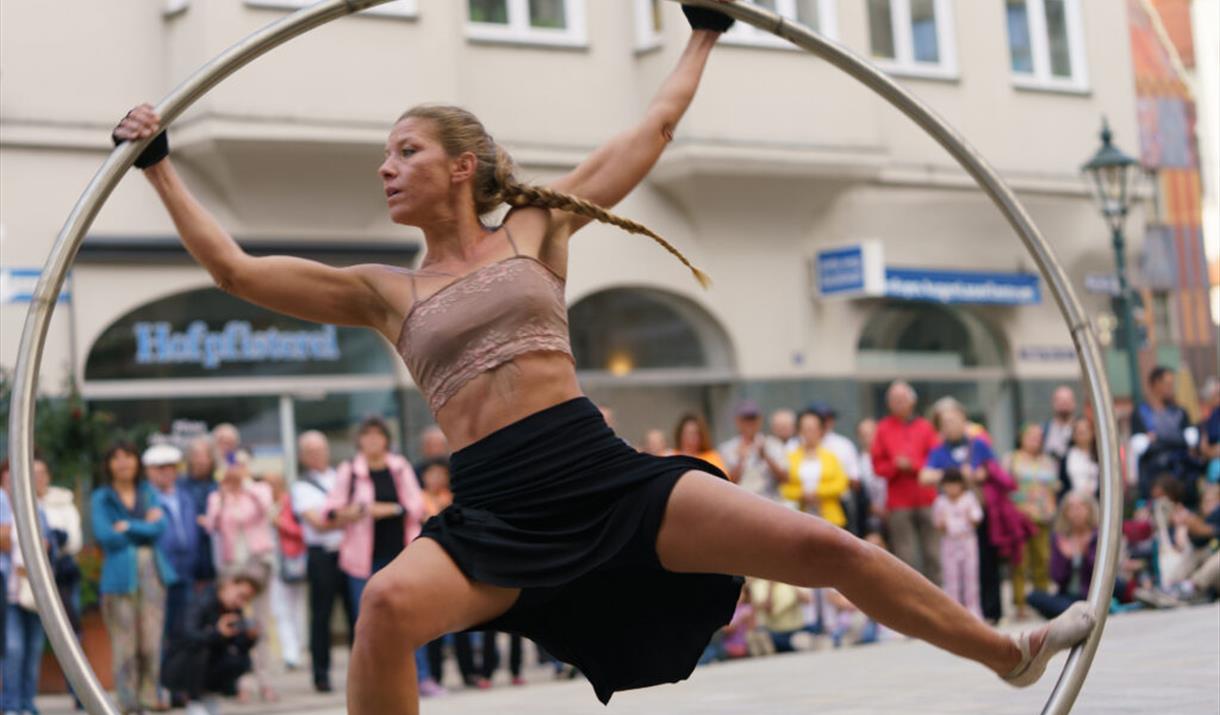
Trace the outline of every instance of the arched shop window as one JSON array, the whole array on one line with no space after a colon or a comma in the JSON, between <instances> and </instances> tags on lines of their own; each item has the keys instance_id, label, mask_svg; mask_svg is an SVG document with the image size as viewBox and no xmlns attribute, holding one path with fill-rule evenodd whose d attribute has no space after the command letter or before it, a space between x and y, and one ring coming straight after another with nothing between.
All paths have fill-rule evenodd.
<instances>
[{"instance_id":1,"label":"arched shop window","mask_svg":"<svg viewBox=\"0 0 1220 715\"><path fill-rule=\"evenodd\" d=\"M693 301L671 293L648 288L628 287L603 290L577 301L569 309L570 334L580 380L587 395L598 404L613 409L615 430L629 442L638 443L646 430L656 428L669 434L680 415L691 412L703 414L712 420L728 398L735 377L732 345L727 334L714 318Z\"/></svg>"},{"instance_id":2,"label":"arched shop window","mask_svg":"<svg viewBox=\"0 0 1220 715\"><path fill-rule=\"evenodd\" d=\"M981 316L970 310L930 303L887 302L878 305L862 331L857 346L857 368L861 403L865 414L878 416L886 414L885 393L890 381L900 378L910 383L919 395L917 410L923 413L940 397L952 397L964 405L971 419L981 422L989 430L995 444L1012 445L1019 420L1018 386L1011 370L1008 349L996 332Z\"/></svg>"},{"instance_id":3,"label":"arched shop window","mask_svg":"<svg viewBox=\"0 0 1220 715\"><path fill-rule=\"evenodd\" d=\"M966 368L1001 367L1005 364L1006 351L992 329L982 320L969 312L933 304L911 303L895 303L881 306L869 319L861 334L858 345L857 366L863 369L893 369L920 372L952 372Z\"/></svg>"},{"instance_id":4,"label":"arched shop window","mask_svg":"<svg viewBox=\"0 0 1220 715\"><path fill-rule=\"evenodd\" d=\"M83 391L92 406L113 414L121 426L147 425L163 433L179 436L183 441L222 422L231 422L241 430L243 440L269 468L291 472L295 436L308 429L319 429L331 438L333 456L339 460L352 454L351 426L369 414L382 415L397 432L403 396L395 386L393 357L386 343L372 330L317 324L274 313L210 287L179 293L145 304L118 318L101 333L87 356Z\"/></svg>"},{"instance_id":5,"label":"arched shop window","mask_svg":"<svg viewBox=\"0 0 1220 715\"><path fill-rule=\"evenodd\" d=\"M696 304L685 298L659 290L636 288L615 288L598 292L580 300L568 309L572 344L578 371L603 372L618 376L626 376L637 371L661 369L728 370L733 362L727 336L714 319Z\"/></svg>"}]
</instances>

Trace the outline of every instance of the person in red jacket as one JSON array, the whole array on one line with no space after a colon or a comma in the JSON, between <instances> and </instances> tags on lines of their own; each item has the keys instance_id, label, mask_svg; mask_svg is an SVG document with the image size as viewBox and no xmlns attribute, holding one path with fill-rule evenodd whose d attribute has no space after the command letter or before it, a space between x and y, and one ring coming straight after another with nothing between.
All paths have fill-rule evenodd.
<instances>
[{"instance_id":1,"label":"person in red jacket","mask_svg":"<svg viewBox=\"0 0 1220 715\"><path fill-rule=\"evenodd\" d=\"M907 382L895 381L887 390L887 406L890 413L877 424L871 455L875 473L886 480L888 485L887 507L890 544L896 556L935 583L940 583L939 536L932 522L931 507L937 495L935 487L920 485L918 476L928 454L938 442L937 433L928 421L914 414L917 397L913 388Z\"/></svg>"}]
</instances>

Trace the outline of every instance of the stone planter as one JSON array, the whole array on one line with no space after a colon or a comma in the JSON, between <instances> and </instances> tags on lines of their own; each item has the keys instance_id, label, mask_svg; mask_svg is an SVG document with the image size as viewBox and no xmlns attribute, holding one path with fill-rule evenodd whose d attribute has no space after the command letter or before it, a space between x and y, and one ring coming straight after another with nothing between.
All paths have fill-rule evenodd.
<instances>
[{"instance_id":1,"label":"stone planter","mask_svg":"<svg viewBox=\"0 0 1220 715\"><path fill-rule=\"evenodd\" d=\"M90 665L99 678L104 688L108 690L113 690L113 677L112 656L109 637L99 609L93 609L82 616L81 642ZM39 692L43 694L62 694L68 692L66 679L52 650L48 644L42 659Z\"/></svg>"}]
</instances>

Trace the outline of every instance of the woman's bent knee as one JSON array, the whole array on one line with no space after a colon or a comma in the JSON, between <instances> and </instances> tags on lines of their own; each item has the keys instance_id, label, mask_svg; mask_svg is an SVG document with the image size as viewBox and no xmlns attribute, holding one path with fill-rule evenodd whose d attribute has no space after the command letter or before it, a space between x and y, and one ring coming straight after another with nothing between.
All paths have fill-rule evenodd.
<instances>
[{"instance_id":1,"label":"woman's bent knee","mask_svg":"<svg viewBox=\"0 0 1220 715\"><path fill-rule=\"evenodd\" d=\"M392 639L397 643L413 648L421 646L440 634L432 634L426 613L427 607L418 589L405 579L398 579L387 573L376 574L368 583L363 593L359 607L357 625L357 640L368 639Z\"/></svg>"}]
</instances>

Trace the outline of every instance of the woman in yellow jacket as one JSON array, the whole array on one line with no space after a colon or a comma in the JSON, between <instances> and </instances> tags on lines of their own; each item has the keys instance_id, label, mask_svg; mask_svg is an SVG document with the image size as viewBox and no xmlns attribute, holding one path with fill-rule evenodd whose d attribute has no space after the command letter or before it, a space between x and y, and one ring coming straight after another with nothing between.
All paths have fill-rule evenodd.
<instances>
[{"instance_id":1,"label":"woman in yellow jacket","mask_svg":"<svg viewBox=\"0 0 1220 715\"><path fill-rule=\"evenodd\" d=\"M801 446L789 454L789 480L782 490L782 497L798 504L802 510L818 515L836 526L845 527L847 520L841 501L843 494L849 489L849 481L846 473L835 454L821 445L825 427L819 415L811 411L804 411L799 416L797 425Z\"/></svg>"}]
</instances>

